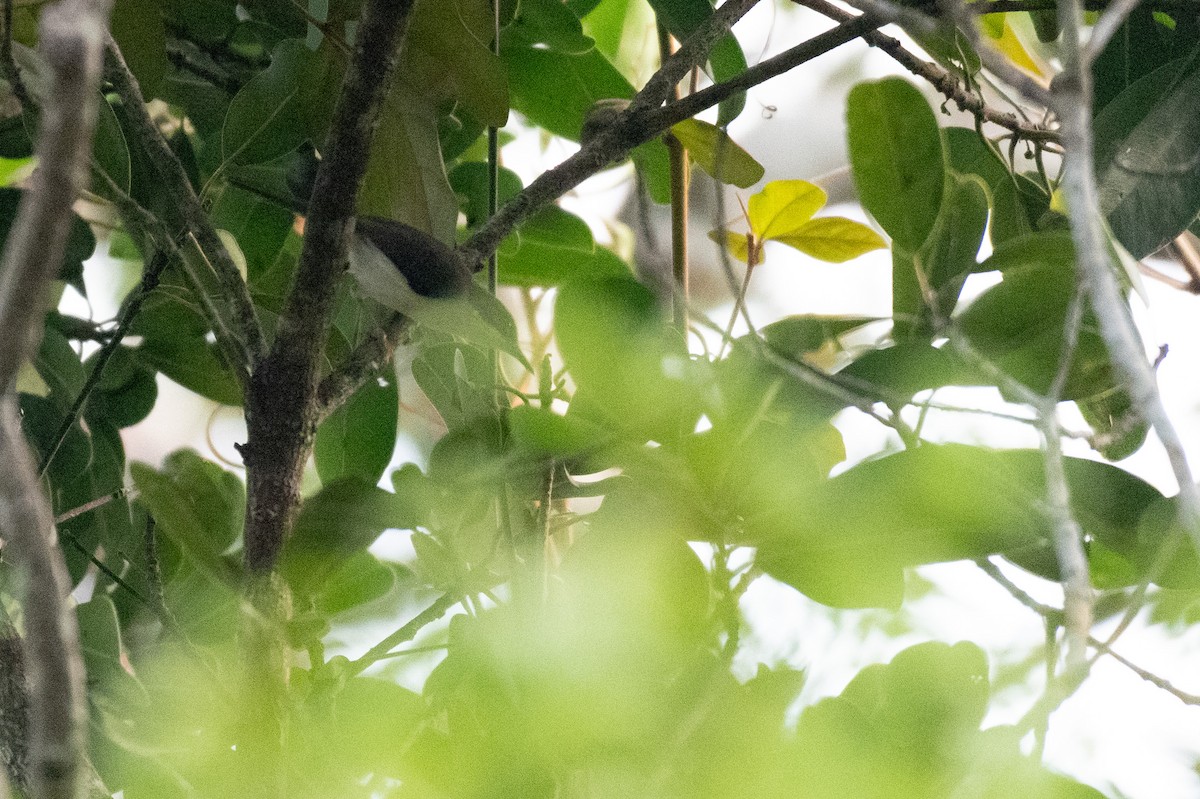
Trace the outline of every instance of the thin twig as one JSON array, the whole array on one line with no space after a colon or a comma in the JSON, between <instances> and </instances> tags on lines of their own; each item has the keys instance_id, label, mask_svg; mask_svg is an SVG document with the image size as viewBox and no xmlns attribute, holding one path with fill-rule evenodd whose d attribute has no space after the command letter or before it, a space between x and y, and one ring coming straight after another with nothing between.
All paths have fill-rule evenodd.
<instances>
[{"instance_id":1,"label":"thin twig","mask_svg":"<svg viewBox=\"0 0 1200 799\"><path fill-rule=\"evenodd\" d=\"M352 351L340 365L322 380L317 389L317 424L322 421L343 404L390 360L395 350L409 334L410 320L403 315L393 314Z\"/></svg>"},{"instance_id":2,"label":"thin twig","mask_svg":"<svg viewBox=\"0 0 1200 799\"><path fill-rule=\"evenodd\" d=\"M1053 141L1058 137L1055 131L1024 121L1014 114L997 110L985 104L981 96L969 90L958 77L934 63L923 60L906 49L900 41L877 30L869 30L861 35L868 44L881 50L915 76L925 80L961 110L975 115L977 119L997 125L1013 132L1021 138L1038 141ZM797 4L810 9L843 24L857 17L824 0L792 0Z\"/></svg>"},{"instance_id":3,"label":"thin twig","mask_svg":"<svg viewBox=\"0 0 1200 799\"><path fill-rule=\"evenodd\" d=\"M1171 694L1187 705L1200 705L1200 696L1186 692L1176 687L1169 681L1135 664L1112 649L1109 644L1090 635L1086 642L1101 654L1109 656L1144 680ZM1056 608L1040 603L1008 578L995 564L985 559L977 560L975 564L986 573L1020 603L1041 616L1048 622L1056 625L1062 622L1063 612Z\"/></svg>"},{"instance_id":4,"label":"thin twig","mask_svg":"<svg viewBox=\"0 0 1200 799\"><path fill-rule=\"evenodd\" d=\"M64 512L55 517L54 521L56 525L61 525L66 522L104 506L119 499L127 499L131 500L137 497L138 493L136 487L131 486L122 488Z\"/></svg>"},{"instance_id":5,"label":"thin twig","mask_svg":"<svg viewBox=\"0 0 1200 799\"><path fill-rule=\"evenodd\" d=\"M392 649L401 644L413 640L420 630L441 618L452 607L462 601L463 597L448 592L440 597L415 616L410 621L375 645L363 655L349 664L348 671L351 676L357 675L376 662L392 655Z\"/></svg>"},{"instance_id":6,"label":"thin twig","mask_svg":"<svg viewBox=\"0 0 1200 799\"><path fill-rule=\"evenodd\" d=\"M669 59L665 59L660 68L648 81L632 102L629 111L634 115L660 106L669 100L675 86L694 68L703 65L711 49L759 0L726 0L679 48Z\"/></svg>"},{"instance_id":7,"label":"thin twig","mask_svg":"<svg viewBox=\"0 0 1200 799\"><path fill-rule=\"evenodd\" d=\"M81 413L93 390L98 384L109 361L123 340L146 298L157 286L162 272L168 262L167 254L159 250L147 265L138 292L126 306L116 329L99 351L83 387L62 421L49 447L43 455L38 471L39 480L44 475Z\"/></svg>"},{"instance_id":8,"label":"thin twig","mask_svg":"<svg viewBox=\"0 0 1200 799\"><path fill-rule=\"evenodd\" d=\"M941 5L960 32L964 34L985 68L1008 85L1016 89L1029 100L1043 107L1050 107L1050 94L1047 88L1035 78L1018 67L989 41L985 39L979 28L976 17L961 0L941 0Z\"/></svg>"}]
</instances>

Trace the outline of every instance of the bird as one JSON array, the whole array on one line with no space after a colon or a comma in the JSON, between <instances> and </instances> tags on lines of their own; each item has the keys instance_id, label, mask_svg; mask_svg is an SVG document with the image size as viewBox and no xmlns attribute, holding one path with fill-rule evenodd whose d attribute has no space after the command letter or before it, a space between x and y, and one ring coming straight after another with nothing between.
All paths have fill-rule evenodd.
<instances>
[{"instance_id":1,"label":"bird","mask_svg":"<svg viewBox=\"0 0 1200 799\"><path fill-rule=\"evenodd\" d=\"M402 222L378 217L359 217L354 220L354 235L350 247L350 270L364 292L378 302L402 312L406 309L393 306L404 299L405 287L420 297L435 299L446 299L464 295L473 283L472 273L458 252L429 234ZM391 274L377 274L374 267L380 263L372 250L384 256L391 265Z\"/></svg>"}]
</instances>

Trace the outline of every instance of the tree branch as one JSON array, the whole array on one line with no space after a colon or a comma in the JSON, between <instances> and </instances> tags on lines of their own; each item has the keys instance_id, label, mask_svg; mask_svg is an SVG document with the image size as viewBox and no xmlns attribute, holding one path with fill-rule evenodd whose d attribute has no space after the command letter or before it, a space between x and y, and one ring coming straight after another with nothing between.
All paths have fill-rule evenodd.
<instances>
[{"instance_id":1,"label":"tree branch","mask_svg":"<svg viewBox=\"0 0 1200 799\"><path fill-rule=\"evenodd\" d=\"M30 721L27 768L30 795L36 799L72 799L79 794L83 770L86 705L83 665L75 617L67 600L71 587L60 549L55 545L52 512L37 482L34 460L23 436L14 382L18 367L37 352L49 288L62 261L71 222L72 205L83 185L97 116L99 79L109 4L103 0L66 0L42 12L39 49L53 74L44 100L40 139L37 147L38 167L23 198L4 251L0 279L0 337L7 345L0 349L0 450L9 461L0 474L0 525L9 541L24 584L25 662L28 673Z\"/></svg>"},{"instance_id":2,"label":"tree branch","mask_svg":"<svg viewBox=\"0 0 1200 799\"><path fill-rule=\"evenodd\" d=\"M1044 127L1021 120L1017 115L997 110L986 105L980 96L968 90L960 79L936 64L922 59L905 49L899 40L875 30L863 32L862 37L869 45L879 48L913 75L926 81L963 111L969 112L982 121L989 122L1009 130L1023 138L1032 140L1053 141L1057 139L1057 132ZM854 20L855 16L824 0L793 0L793 2L842 23ZM883 20L876 19L877 24L883 24Z\"/></svg>"},{"instance_id":3,"label":"tree branch","mask_svg":"<svg viewBox=\"0 0 1200 799\"><path fill-rule=\"evenodd\" d=\"M264 574L271 569L293 524L300 502L300 479L311 448L318 420L317 385L322 349L327 338L336 287L343 273L357 192L365 174L372 138L413 4L412 0L371 0L366 3L358 29L354 54L345 76L328 141L317 173L297 274L280 317L272 350L253 374L247 400L248 441L241 449L248 471L248 501L245 534L245 561L251 573Z\"/></svg>"},{"instance_id":4,"label":"tree branch","mask_svg":"<svg viewBox=\"0 0 1200 799\"><path fill-rule=\"evenodd\" d=\"M245 385L249 374L266 349L261 326L246 284L231 256L218 235L194 190L184 169L150 115L136 79L128 67L115 41L110 36L107 41L108 66L106 76L122 100L133 133L176 203L183 227L193 235L199 248L216 273L226 300L232 304L231 321L237 360L233 365L239 380Z\"/></svg>"},{"instance_id":5,"label":"tree branch","mask_svg":"<svg viewBox=\"0 0 1200 799\"><path fill-rule=\"evenodd\" d=\"M711 15L708 20L687 39L671 57L664 60L660 68L647 82L631 103L630 111L636 113L659 107L671 97L674 88L695 67L702 66L715 43L728 33L735 23L756 4L759 0L727 0L724 4Z\"/></svg>"},{"instance_id":6,"label":"tree branch","mask_svg":"<svg viewBox=\"0 0 1200 799\"><path fill-rule=\"evenodd\" d=\"M395 350L407 336L410 320L401 314L394 314L370 334L336 369L322 380L317 389L317 425L343 404L390 360Z\"/></svg>"},{"instance_id":7,"label":"tree branch","mask_svg":"<svg viewBox=\"0 0 1200 799\"><path fill-rule=\"evenodd\" d=\"M688 118L736 93L826 53L855 38L878 23L861 17L828 31L723 83L710 87L664 107L641 98L651 87L649 82L625 111L614 113L610 122L584 141L580 150L557 166L541 175L507 203L459 248L468 262L477 268L521 222L611 163L626 157L633 148L660 135L676 123ZM714 13L705 27L698 32L667 61L668 66L697 56L692 40L714 41L720 37L709 26L726 23ZM662 86L655 85L654 94L658 93Z\"/></svg>"},{"instance_id":8,"label":"tree branch","mask_svg":"<svg viewBox=\"0 0 1200 799\"><path fill-rule=\"evenodd\" d=\"M437 599L403 626L378 643L362 656L350 664L349 671L351 675L357 675L376 662L389 656L396 646L414 639L421 629L439 619L452 607L463 599L459 596L448 592Z\"/></svg>"}]
</instances>

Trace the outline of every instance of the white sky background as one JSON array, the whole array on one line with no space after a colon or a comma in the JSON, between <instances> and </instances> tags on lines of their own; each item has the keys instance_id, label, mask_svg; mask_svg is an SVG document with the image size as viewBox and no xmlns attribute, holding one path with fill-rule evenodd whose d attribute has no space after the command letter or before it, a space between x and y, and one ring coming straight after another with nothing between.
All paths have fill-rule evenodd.
<instances>
[{"instance_id":1,"label":"white sky background","mask_svg":"<svg viewBox=\"0 0 1200 799\"><path fill-rule=\"evenodd\" d=\"M921 569L941 590L906 607L903 617L915 625L915 632L898 638L865 630L868 613L833 613L765 577L754 583L742 603L751 625L736 665L749 677L758 661L810 669L803 702L838 693L861 666L890 659L897 651L921 640L972 640L987 649L993 668L1022 658L1043 641L1042 621L968 563ZM1200 783L1193 766L1200 753L1200 708L1187 706L1108 659L1101 661L1086 684L1052 719L1046 752L1047 763L1114 796L1113 787L1133 799L1180 799L1200 795ZM845 94L859 80L897 72L897 66L883 54L858 42L750 91L745 114L732 126L731 135L768 169L764 181L803 177L831 188L832 200L849 199L849 179L816 180L846 165ZM796 313L887 315L890 311L890 256L880 251L842 265L821 264L781 245L769 244L766 263L756 271L748 298L756 325ZM1195 325L1200 299L1147 280L1151 306L1141 316L1148 345L1170 344L1170 353L1158 371L1170 414L1194 453L1200 439L1200 398L1194 376L1200 373L1200 346ZM238 409L219 409L160 378L160 401L149 419L124 433L130 459L153 463L183 445L239 463L231 444L245 435ZM1200 647L1200 632L1175 639L1143 626L1126 632L1116 649L1189 693L1200 693L1200 679L1194 666ZM752 64L830 26L809 13L764 1L736 29ZM1033 429L980 416L932 412L924 428L925 438L1014 446L1037 446ZM619 173L608 172L583 185L564 205L594 222L613 215L625 197ZM539 135L525 135L504 150L505 164L528 179L570 154L575 145L555 143L545 150ZM699 296L727 297L713 246L704 237L710 220L693 219L693 274ZM867 417L850 413L840 419L851 463L878 452L887 444L886 431ZM1154 441L1121 465L1172 495L1177 491L1160 446ZM996 697L988 724L1015 722L1038 696L1040 684L1027 691L1004 691ZM87 270L97 314L108 312L100 298L111 291L113 268L96 262ZM999 400L979 390L943 390L937 398L960 405ZM1058 586L1032 579L1020 580L1041 602L1061 604ZM408 413L401 422L425 440L437 436L437 423ZM833 203L824 211L866 220L858 206ZM724 326L733 304L728 299L711 309L711 318ZM402 440L396 462L419 458L420 448ZM1067 442L1068 455L1093 456L1082 443ZM365 638L388 633L389 626L363 631ZM726 201L727 219L737 214L737 203ZM402 403L420 403L411 392L402 394Z\"/></svg>"}]
</instances>

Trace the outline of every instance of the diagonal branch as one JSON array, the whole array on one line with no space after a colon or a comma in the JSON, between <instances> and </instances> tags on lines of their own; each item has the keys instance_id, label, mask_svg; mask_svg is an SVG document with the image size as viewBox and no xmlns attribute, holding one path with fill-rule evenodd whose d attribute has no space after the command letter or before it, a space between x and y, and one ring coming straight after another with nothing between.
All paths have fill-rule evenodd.
<instances>
[{"instance_id":1,"label":"diagonal branch","mask_svg":"<svg viewBox=\"0 0 1200 799\"><path fill-rule=\"evenodd\" d=\"M503 239L528 217L612 163L626 157L633 148L662 134L674 124L718 103L729 96L826 53L852 40L879 23L863 18L856 19L817 36L777 57L748 70L735 78L691 95L679 102L660 108L662 98L655 104L651 96L668 91L672 83L645 87L625 110L614 114L610 122L584 141L580 150L557 166L541 175L507 203L459 248L467 261L477 266L498 248ZM715 13L702 29L696 32L664 66L680 63L692 64L698 56L693 42L699 40L712 42L719 38L713 27L726 22Z\"/></svg>"},{"instance_id":2,"label":"diagonal branch","mask_svg":"<svg viewBox=\"0 0 1200 799\"><path fill-rule=\"evenodd\" d=\"M971 113L982 121L989 122L1009 130L1023 138L1033 140L1053 141L1058 136L1055 132L1044 127L1024 121L1014 114L1001 111L987 106L979 95L968 90L959 78L936 64L922 59L907 50L899 40L875 30L869 30L861 36L868 44L881 50L912 74L926 81L963 111ZM845 23L855 19L854 15L825 0L792 0L797 4L810 9L840 23Z\"/></svg>"},{"instance_id":3,"label":"diagonal branch","mask_svg":"<svg viewBox=\"0 0 1200 799\"><path fill-rule=\"evenodd\" d=\"M185 171L150 115L136 79L127 65L115 41L109 36L107 43L108 67L105 74L122 101L134 135L177 205L183 227L194 237L199 248L216 273L226 300L233 306L231 318L239 362L234 365L238 378L244 385L250 371L265 352L263 332L250 296L248 288L231 256L218 235L193 188Z\"/></svg>"},{"instance_id":4,"label":"diagonal branch","mask_svg":"<svg viewBox=\"0 0 1200 799\"><path fill-rule=\"evenodd\" d=\"M635 113L659 107L671 97L674 88L695 67L702 66L711 49L759 0L727 0L724 4L712 14L706 22L688 38L672 56L664 60L661 67L648 81L632 102L630 110Z\"/></svg>"},{"instance_id":5,"label":"diagonal branch","mask_svg":"<svg viewBox=\"0 0 1200 799\"><path fill-rule=\"evenodd\" d=\"M403 315L394 314L376 329L332 372L323 379L317 388L317 425L343 404L390 360L397 347L401 344L408 332L410 320Z\"/></svg>"},{"instance_id":6,"label":"diagonal branch","mask_svg":"<svg viewBox=\"0 0 1200 799\"><path fill-rule=\"evenodd\" d=\"M32 799L72 799L79 794L83 770L86 697L82 659L75 617L67 600L71 588L61 552L56 545L51 510L35 476L36 465L23 436L14 385L17 369L37 350L50 285L62 260L71 220L71 208L84 182L97 115L99 81L109 4L103 0L66 0L43 11L40 29L40 49L53 74L44 100L40 139L37 148L39 166L24 197L4 251L0 280L0 339L7 344L0 349L0 450L9 461L0 473L0 525L9 541L24 584L25 661L28 672L30 725L27 772Z\"/></svg>"}]
</instances>

